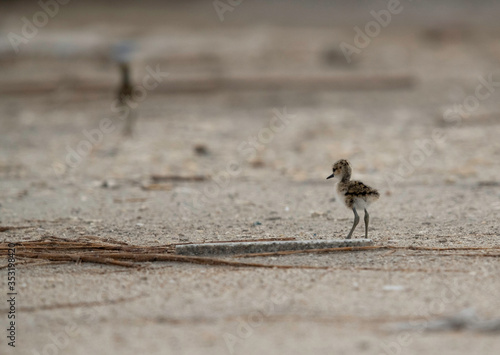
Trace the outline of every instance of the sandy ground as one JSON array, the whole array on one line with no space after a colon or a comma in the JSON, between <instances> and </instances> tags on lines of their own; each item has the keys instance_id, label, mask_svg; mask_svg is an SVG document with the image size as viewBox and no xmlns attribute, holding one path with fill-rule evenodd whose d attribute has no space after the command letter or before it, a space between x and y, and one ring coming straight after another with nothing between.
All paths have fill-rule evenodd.
<instances>
[{"instance_id":1,"label":"sandy ground","mask_svg":"<svg viewBox=\"0 0 500 355\"><path fill-rule=\"evenodd\" d=\"M25 229L0 232L0 242L20 242L53 236L76 239L88 234L139 245L289 237L301 239L343 238L351 227L352 213L334 201L333 182L325 180L335 159L346 158L352 162L354 177L380 189L381 199L372 206L370 236L376 245L499 248L500 170L500 93L495 86L480 88L481 99L476 93L484 78L499 81L500 30L490 18L496 8L485 5L467 19L468 4L464 1L445 21L413 11L402 14L349 65L335 51L340 41L352 41L352 26L365 24L370 8L352 9L352 22L335 12L336 25L328 26L328 16L316 6L317 25L308 17L293 25L243 2L224 23L219 22L211 4L174 6L163 18L152 9L141 8L137 15L140 26L127 25L118 15L129 16L130 6L116 11L109 22L98 16L93 27L83 22L80 5L69 5L14 58L3 51L0 75L10 83L51 80L105 80L113 87L118 81L116 66L100 57L114 40L131 36L140 44L132 68L136 82L147 74L146 67L158 65L172 75L279 73L311 75L405 74L414 78L414 86L389 90L275 90L165 94L151 90L137 108L138 120L132 138L121 135L122 123L110 109L114 93L76 93L62 89L54 93L34 95L6 94L0 98L0 226L29 226ZM271 353L306 354L499 354L499 334L468 331L394 331L395 323L429 322L473 307L481 319L500 319L500 264L493 251L420 251L403 249L316 255L312 254L244 259L262 263L297 266L291 270L204 266L170 263L146 263L135 269L89 264L17 265L17 348L7 347L3 331L0 354L244 354ZM115 131L103 134L73 166L68 166L68 152L79 147L106 117L112 120ZM210 177L206 181L164 183L159 190L145 190L154 174ZM11 6L2 30L18 30L17 18L37 9ZM73 39L71 51L55 55L57 39ZM260 12L277 21L252 25L247 21ZM278 114L287 118L279 130L266 137ZM8 327L7 302L0 305L1 329ZM2 299L7 291L7 273L4 267L0 272ZM99 14L99 6L87 4L87 11ZM195 145L204 145L207 154L196 154ZM259 151L243 149L257 140ZM315 270L300 268L305 265L328 267ZM239 168L230 176L227 166ZM337 56L324 58L331 49ZM354 236L362 237L361 224Z\"/></svg>"}]
</instances>

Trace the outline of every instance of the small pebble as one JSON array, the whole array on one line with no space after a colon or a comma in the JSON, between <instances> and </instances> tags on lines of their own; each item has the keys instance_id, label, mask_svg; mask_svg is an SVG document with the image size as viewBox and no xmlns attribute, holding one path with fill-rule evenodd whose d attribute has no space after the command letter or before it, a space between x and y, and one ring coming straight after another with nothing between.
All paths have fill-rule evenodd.
<instances>
[{"instance_id":1,"label":"small pebble","mask_svg":"<svg viewBox=\"0 0 500 355\"><path fill-rule=\"evenodd\" d=\"M383 290L386 291L401 291L405 289L405 287L401 285L385 285L384 287L383 285Z\"/></svg>"},{"instance_id":2,"label":"small pebble","mask_svg":"<svg viewBox=\"0 0 500 355\"><path fill-rule=\"evenodd\" d=\"M203 156L209 155L209 151L207 147L205 145L201 144L198 144L194 146L194 153L195 151L196 155Z\"/></svg>"},{"instance_id":3,"label":"small pebble","mask_svg":"<svg viewBox=\"0 0 500 355\"><path fill-rule=\"evenodd\" d=\"M118 185L116 181L112 179L107 179L102 182L101 187L105 188L109 188L114 189L118 188Z\"/></svg>"}]
</instances>

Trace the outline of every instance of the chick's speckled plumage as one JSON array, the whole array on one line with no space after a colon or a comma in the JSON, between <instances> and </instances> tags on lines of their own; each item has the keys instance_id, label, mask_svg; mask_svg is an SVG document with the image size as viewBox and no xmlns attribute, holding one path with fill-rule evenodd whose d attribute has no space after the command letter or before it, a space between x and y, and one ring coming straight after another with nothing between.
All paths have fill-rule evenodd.
<instances>
[{"instance_id":1,"label":"chick's speckled plumage","mask_svg":"<svg viewBox=\"0 0 500 355\"><path fill-rule=\"evenodd\" d=\"M349 208L364 208L378 199L380 195L378 191L359 181L350 181L352 170L348 161L343 159L336 162L332 168L334 177L340 178L340 180L337 185L336 191L338 196L345 205Z\"/></svg>"},{"instance_id":2,"label":"chick's speckled plumage","mask_svg":"<svg viewBox=\"0 0 500 355\"><path fill-rule=\"evenodd\" d=\"M341 159L334 164L332 168L333 173L328 178L336 178L339 180L335 190L338 200L342 202L347 207L353 210L355 217L353 228L347 237L348 240L350 238L359 220L356 209L364 209L365 213L365 238L368 234L368 226L369 216L367 210L367 208L371 203L376 201L380 196L379 192L375 189L359 181L350 181L352 170L348 161L344 159Z\"/></svg>"}]
</instances>

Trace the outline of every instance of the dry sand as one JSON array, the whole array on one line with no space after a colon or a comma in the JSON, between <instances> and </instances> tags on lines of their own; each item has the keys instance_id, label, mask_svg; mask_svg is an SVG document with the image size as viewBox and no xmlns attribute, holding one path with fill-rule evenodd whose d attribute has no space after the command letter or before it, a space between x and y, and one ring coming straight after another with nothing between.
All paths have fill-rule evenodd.
<instances>
[{"instance_id":1,"label":"dry sand","mask_svg":"<svg viewBox=\"0 0 500 355\"><path fill-rule=\"evenodd\" d=\"M333 201L333 183L325 180L335 159L349 158L356 178L380 189L382 198L372 207L370 236L376 245L435 247L483 247L491 250L457 251L386 250L251 258L243 261L298 266L288 270L145 262L137 269L92 264L24 265L17 260L17 348L8 348L2 331L0 354L309 354L499 354L499 333L392 331L394 323L433 320L473 307L482 319L500 319L500 266L498 257L500 242L500 140L500 91L495 86L489 97L478 101L478 106L444 123L443 113L470 102L482 77L497 73L500 56L497 24L470 18L471 25L443 22L448 31L442 36L425 30L440 22L431 17L428 25L419 25L413 11L390 26L349 67L336 57L329 65L324 60L324 48L337 48L339 41L351 39L352 24L340 24L336 27L284 24L280 26L219 23L210 2L192 13L181 6L165 16L170 20L182 15L200 26L163 22L158 14L147 27L147 10L141 9L138 19L144 22L138 33L112 24L120 19L100 20L98 29L89 29L77 45L89 56L79 61L39 53L59 35L71 38L80 30L78 7L70 8L42 32L13 61L5 54L0 74L11 83L59 79L106 82L113 88L118 81L116 67L98 56L111 41L128 35L138 39L141 48L133 66L136 81L144 77L146 65L159 66L173 75L213 73L263 73L365 75L409 75L416 80L414 86L392 90L265 90L167 94L151 90L137 109L139 118L133 137L122 137L121 124L111 109L113 92L81 93L65 90L39 95L2 95L0 103L0 226L29 226L25 229L0 232L0 242L20 242L52 236L75 239L89 234L137 245L292 237L303 240L345 237L352 223L352 213ZM117 130L104 135L74 169L64 164L68 151L88 139L83 131L96 129L105 117L112 118ZM291 120L254 155L240 148L271 126L274 116L285 109ZM148 190L152 174L210 177L204 181L158 183ZM16 17L31 9L13 9L4 29L16 29ZM244 3L233 12L243 22L255 11ZM7 303L0 305L0 328L7 328ZM0 268L2 300L7 290L7 271ZM228 179L227 164L237 162L240 170ZM196 154L195 145L205 145L207 154ZM328 267L316 270L300 269L301 265ZM364 229L361 223L354 236L361 239ZM353 24L366 23L360 15Z\"/></svg>"}]
</instances>

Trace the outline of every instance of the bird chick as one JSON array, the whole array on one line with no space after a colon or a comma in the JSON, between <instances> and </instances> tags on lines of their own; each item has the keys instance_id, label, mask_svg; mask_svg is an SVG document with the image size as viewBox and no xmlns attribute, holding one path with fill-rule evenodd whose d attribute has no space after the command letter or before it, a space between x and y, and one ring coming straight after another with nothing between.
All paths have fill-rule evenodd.
<instances>
[{"instance_id":1,"label":"bird chick","mask_svg":"<svg viewBox=\"0 0 500 355\"><path fill-rule=\"evenodd\" d=\"M348 208L352 209L354 213L354 223L346 239L350 239L355 229L359 222L359 216L356 209L364 209L365 234L365 238L368 238L368 234L369 216L367 208L371 203L377 200L380 196L379 192L375 189L370 187L359 181L350 181L352 169L348 161L344 159L340 159L332 167L333 173L326 179L336 178L337 182L335 191L338 199Z\"/></svg>"}]
</instances>

